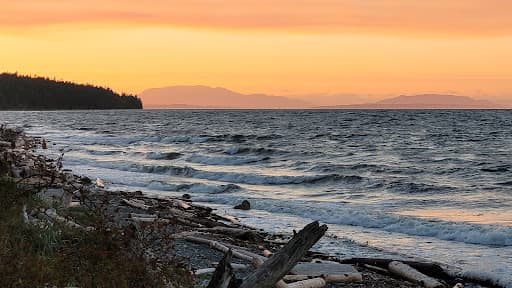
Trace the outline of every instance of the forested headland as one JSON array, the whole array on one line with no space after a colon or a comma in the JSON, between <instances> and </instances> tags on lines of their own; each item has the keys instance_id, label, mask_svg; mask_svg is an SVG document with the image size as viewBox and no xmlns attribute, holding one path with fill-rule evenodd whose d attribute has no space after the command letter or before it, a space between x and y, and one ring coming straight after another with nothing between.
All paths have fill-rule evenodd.
<instances>
[{"instance_id":1,"label":"forested headland","mask_svg":"<svg viewBox=\"0 0 512 288\"><path fill-rule=\"evenodd\" d=\"M142 109L142 101L136 95L119 94L110 89L91 85L79 84L66 81L58 81L47 78L39 77L22 76L17 74L3 73L0 76L0 110L63 110L86 109Z\"/></svg>"}]
</instances>

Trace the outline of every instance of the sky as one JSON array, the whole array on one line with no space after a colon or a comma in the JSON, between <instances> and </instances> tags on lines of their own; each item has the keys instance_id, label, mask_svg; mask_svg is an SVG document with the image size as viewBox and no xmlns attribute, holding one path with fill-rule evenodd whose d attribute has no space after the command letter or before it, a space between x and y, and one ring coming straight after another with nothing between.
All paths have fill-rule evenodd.
<instances>
[{"instance_id":1,"label":"sky","mask_svg":"<svg viewBox=\"0 0 512 288\"><path fill-rule=\"evenodd\" d=\"M138 93L149 88L177 85L204 85L227 88L243 93L263 93L301 98L321 105L348 104L366 102L402 94L436 93L464 95L512 104L512 0L436 0L426 1L404 0L155 0L142 1L138 0L0 0L0 71L5 71L108 86L119 92Z\"/></svg>"}]
</instances>

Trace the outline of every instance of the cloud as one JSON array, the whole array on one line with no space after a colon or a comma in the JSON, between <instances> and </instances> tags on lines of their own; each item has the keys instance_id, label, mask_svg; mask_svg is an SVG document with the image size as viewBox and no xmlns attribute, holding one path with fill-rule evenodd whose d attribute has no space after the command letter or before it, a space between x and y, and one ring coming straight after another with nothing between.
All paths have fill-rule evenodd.
<instances>
[{"instance_id":1,"label":"cloud","mask_svg":"<svg viewBox=\"0 0 512 288\"><path fill-rule=\"evenodd\" d=\"M274 30L292 30L308 32L389 33L412 33L470 35L492 35L496 36L512 34L512 1L504 0L435 0L425 1L403 0L217 0L156 0L150 1L128 0L90 0L86 1L68 0L0 0L0 25L4 27L22 27L76 23L116 23L124 25L162 25L216 29L251 29Z\"/></svg>"}]
</instances>

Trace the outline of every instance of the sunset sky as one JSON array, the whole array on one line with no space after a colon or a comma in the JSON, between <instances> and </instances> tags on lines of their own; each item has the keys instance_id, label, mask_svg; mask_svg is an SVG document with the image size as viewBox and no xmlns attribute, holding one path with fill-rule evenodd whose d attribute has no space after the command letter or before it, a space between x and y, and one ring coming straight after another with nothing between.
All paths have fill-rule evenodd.
<instances>
[{"instance_id":1,"label":"sunset sky","mask_svg":"<svg viewBox=\"0 0 512 288\"><path fill-rule=\"evenodd\" d=\"M404 0L169 0L142 1L138 0L0 0L0 70L108 86L120 92L138 93L148 88L176 85L204 85L224 87L244 93L262 93L300 97L322 104L339 104L369 101L396 94L439 93L459 94L512 103L512 0L438 0L426 1Z\"/></svg>"}]
</instances>

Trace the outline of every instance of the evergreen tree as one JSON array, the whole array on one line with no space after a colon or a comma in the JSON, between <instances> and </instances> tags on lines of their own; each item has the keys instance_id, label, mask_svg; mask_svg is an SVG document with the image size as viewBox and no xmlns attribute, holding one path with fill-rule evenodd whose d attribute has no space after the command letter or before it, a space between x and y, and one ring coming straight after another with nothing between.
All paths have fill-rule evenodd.
<instances>
[{"instance_id":1,"label":"evergreen tree","mask_svg":"<svg viewBox=\"0 0 512 288\"><path fill-rule=\"evenodd\" d=\"M71 82L51 80L50 78L22 76L16 74L4 73L0 75L0 110L61 110L84 109L142 109L142 101L136 96L116 93L110 89L91 85L76 84Z\"/></svg>"}]
</instances>

